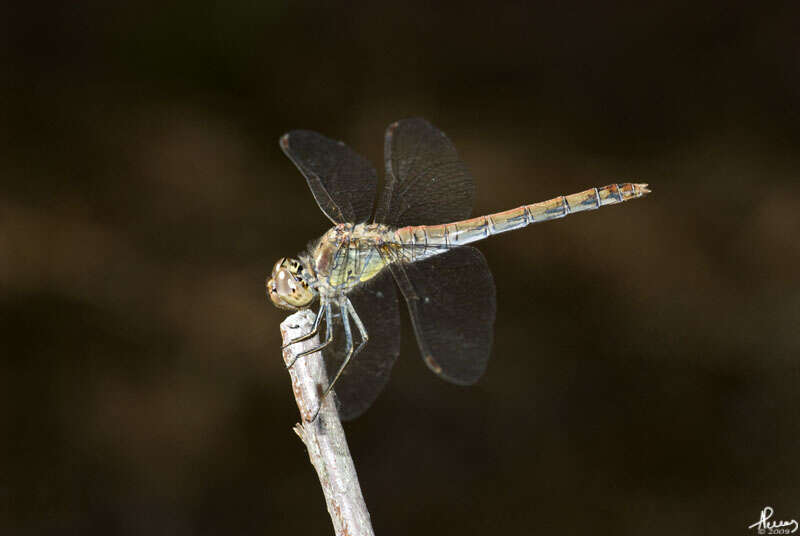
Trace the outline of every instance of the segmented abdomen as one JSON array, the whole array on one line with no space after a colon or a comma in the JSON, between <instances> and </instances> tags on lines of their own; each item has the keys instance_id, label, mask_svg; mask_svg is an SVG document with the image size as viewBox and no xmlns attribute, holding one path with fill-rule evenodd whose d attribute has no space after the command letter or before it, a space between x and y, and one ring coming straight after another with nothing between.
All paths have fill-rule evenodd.
<instances>
[{"instance_id":1,"label":"segmented abdomen","mask_svg":"<svg viewBox=\"0 0 800 536\"><path fill-rule=\"evenodd\" d=\"M615 204L644 196L650 192L646 184L634 183L622 183L591 189L565 196L561 196L545 201L520 207L506 211L446 224L423 226L412 226L399 229L395 232L398 242L410 246L411 255L405 255L412 261L431 256L444 251L449 247L468 244L488 237L492 235L521 228L530 224L564 217L571 213L597 209L603 206Z\"/></svg>"}]
</instances>

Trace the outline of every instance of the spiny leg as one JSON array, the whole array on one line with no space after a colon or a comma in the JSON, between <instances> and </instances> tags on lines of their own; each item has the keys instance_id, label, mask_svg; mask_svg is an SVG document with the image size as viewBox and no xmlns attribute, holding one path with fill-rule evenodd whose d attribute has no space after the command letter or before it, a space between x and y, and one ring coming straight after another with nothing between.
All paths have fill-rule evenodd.
<instances>
[{"instance_id":1,"label":"spiny leg","mask_svg":"<svg viewBox=\"0 0 800 536\"><path fill-rule=\"evenodd\" d=\"M298 358L320 351L329 345L333 339L333 319L332 306L330 302L326 302L324 307L326 322L326 340L321 344L315 347L297 354L287 366L287 368L291 368L297 360ZM321 305L320 310L324 309Z\"/></svg>"},{"instance_id":2,"label":"spiny leg","mask_svg":"<svg viewBox=\"0 0 800 536\"><path fill-rule=\"evenodd\" d=\"M333 389L335 385L352 358L360 352L368 341L368 334L361 320L349 299L348 298L340 307L340 312L342 316L342 320L346 342L346 356L334 377L320 397L317 410L312 418L310 422L316 420L323 403L328 395ZM358 347L354 349L353 341L350 323L350 317L354 321L362 339Z\"/></svg>"},{"instance_id":3,"label":"spiny leg","mask_svg":"<svg viewBox=\"0 0 800 536\"><path fill-rule=\"evenodd\" d=\"M368 334L365 328L363 323L354 307L349 299L347 299L347 309L351 318L352 318L355 323L360 335L362 339L361 343L359 345L354 352L353 355L357 355L363 348L367 343L369 339Z\"/></svg>"},{"instance_id":4,"label":"spiny leg","mask_svg":"<svg viewBox=\"0 0 800 536\"><path fill-rule=\"evenodd\" d=\"M307 340L313 337L318 333L322 318L324 314L325 310L325 306L321 304L320 305L318 312L315 318L315 321L312 330L306 334L291 340L282 346L281 350L284 350L291 345L300 342Z\"/></svg>"}]
</instances>

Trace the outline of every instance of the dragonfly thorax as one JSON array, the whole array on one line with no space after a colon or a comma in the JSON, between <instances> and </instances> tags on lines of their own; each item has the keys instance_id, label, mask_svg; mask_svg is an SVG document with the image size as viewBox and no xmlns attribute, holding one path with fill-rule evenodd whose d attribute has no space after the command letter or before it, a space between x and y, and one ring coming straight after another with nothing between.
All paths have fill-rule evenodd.
<instances>
[{"instance_id":1,"label":"dragonfly thorax","mask_svg":"<svg viewBox=\"0 0 800 536\"><path fill-rule=\"evenodd\" d=\"M365 223L353 224L352 223L338 224L330 229L309 249L309 256L317 282L317 290L323 299L337 299L376 276L386 265L388 243L394 240L394 231L384 224Z\"/></svg>"},{"instance_id":2,"label":"dragonfly thorax","mask_svg":"<svg viewBox=\"0 0 800 536\"><path fill-rule=\"evenodd\" d=\"M313 274L302 261L294 258L282 258L276 262L271 277L266 283L267 294L274 305L282 309L297 310L309 307L317 295L313 282Z\"/></svg>"}]
</instances>

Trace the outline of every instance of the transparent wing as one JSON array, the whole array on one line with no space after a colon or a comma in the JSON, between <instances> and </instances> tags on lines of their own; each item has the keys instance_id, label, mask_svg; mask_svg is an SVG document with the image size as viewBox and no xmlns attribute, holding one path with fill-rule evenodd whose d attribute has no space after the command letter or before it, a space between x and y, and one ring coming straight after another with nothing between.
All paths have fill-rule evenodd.
<instances>
[{"instance_id":1,"label":"transparent wing","mask_svg":"<svg viewBox=\"0 0 800 536\"><path fill-rule=\"evenodd\" d=\"M425 225L451 222L468 218L472 210L474 195L474 182L466 166L459 157L453 145L443 132L420 117L398 121L388 127L385 136L385 162L386 168L385 187L374 221L400 227L411 225Z\"/></svg>"},{"instance_id":2,"label":"transparent wing","mask_svg":"<svg viewBox=\"0 0 800 536\"><path fill-rule=\"evenodd\" d=\"M347 420L356 418L369 408L385 386L389 378L393 366L399 354L400 344L400 320L397 296L394 282L388 271L384 271L348 295L367 331L369 338L368 342L360 353L354 356L334 388L339 402L340 418ZM329 378L333 378L345 356L345 345L340 312L335 321L335 336L332 350L324 354ZM362 341L354 322L351 323L355 347Z\"/></svg>"},{"instance_id":3,"label":"transparent wing","mask_svg":"<svg viewBox=\"0 0 800 536\"><path fill-rule=\"evenodd\" d=\"M454 248L423 261L413 263L399 262L389 266L407 302L412 323L423 359L432 371L444 379L457 384L471 384L477 381L485 370L490 354L496 310L495 288L492 276L485 259L480 251L472 247L464 246Z\"/></svg>"},{"instance_id":4,"label":"transparent wing","mask_svg":"<svg viewBox=\"0 0 800 536\"><path fill-rule=\"evenodd\" d=\"M284 135L280 141L281 148L303 174L321 210L335 223L356 223L368 221L372 213L377 189L377 174L371 164L344 144L311 131L296 130Z\"/></svg>"}]
</instances>

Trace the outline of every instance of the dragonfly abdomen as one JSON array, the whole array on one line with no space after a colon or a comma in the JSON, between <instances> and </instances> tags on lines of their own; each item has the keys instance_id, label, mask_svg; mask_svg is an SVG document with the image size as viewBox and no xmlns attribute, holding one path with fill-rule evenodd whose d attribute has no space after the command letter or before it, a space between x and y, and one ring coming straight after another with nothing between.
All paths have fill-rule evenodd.
<instances>
[{"instance_id":1,"label":"dragonfly abdomen","mask_svg":"<svg viewBox=\"0 0 800 536\"><path fill-rule=\"evenodd\" d=\"M646 184L632 183L621 183L595 188L533 204L526 205L506 211L451 223L437 225L404 227L395 231L401 243L413 245L418 252L416 258L423 258L444 251L449 247L463 245L478 241L493 235L521 228L531 224L561 218L572 213L596 209L602 206L615 204L641 197L650 192Z\"/></svg>"}]
</instances>

